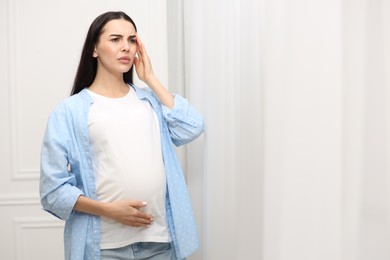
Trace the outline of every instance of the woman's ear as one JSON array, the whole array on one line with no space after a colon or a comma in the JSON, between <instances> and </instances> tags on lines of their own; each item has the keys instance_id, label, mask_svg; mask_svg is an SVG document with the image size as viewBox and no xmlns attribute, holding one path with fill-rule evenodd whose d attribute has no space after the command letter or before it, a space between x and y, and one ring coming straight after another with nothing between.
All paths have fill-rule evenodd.
<instances>
[{"instance_id":1,"label":"woman's ear","mask_svg":"<svg viewBox=\"0 0 390 260\"><path fill-rule=\"evenodd\" d=\"M93 53L93 57L96 58L98 57L97 50L96 52L96 48L95 46Z\"/></svg>"}]
</instances>

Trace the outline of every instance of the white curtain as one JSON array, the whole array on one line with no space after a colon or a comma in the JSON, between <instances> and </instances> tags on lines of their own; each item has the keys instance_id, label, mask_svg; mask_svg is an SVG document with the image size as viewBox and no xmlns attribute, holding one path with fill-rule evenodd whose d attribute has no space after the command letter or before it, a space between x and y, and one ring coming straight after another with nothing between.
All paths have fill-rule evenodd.
<instances>
[{"instance_id":1,"label":"white curtain","mask_svg":"<svg viewBox=\"0 0 390 260\"><path fill-rule=\"evenodd\" d=\"M187 178L199 225L202 243L201 249L190 260L241 259L278 260L347 260L390 259L390 171L390 3L386 0L237 0L191 1L169 0L168 4L169 82L172 89L185 95L205 114L206 132L203 138L185 148L183 159L187 168Z\"/></svg>"}]
</instances>

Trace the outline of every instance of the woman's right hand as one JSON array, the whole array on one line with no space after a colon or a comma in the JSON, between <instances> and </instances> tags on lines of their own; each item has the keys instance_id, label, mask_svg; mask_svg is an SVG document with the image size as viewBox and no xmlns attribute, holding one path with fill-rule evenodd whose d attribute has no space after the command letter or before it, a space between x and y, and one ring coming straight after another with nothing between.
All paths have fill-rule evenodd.
<instances>
[{"instance_id":1,"label":"woman's right hand","mask_svg":"<svg viewBox=\"0 0 390 260\"><path fill-rule=\"evenodd\" d=\"M147 205L146 202L134 200L121 200L116 202L107 203L107 208L105 212L104 216L114 220L122 224L135 227L145 227L151 225L153 221L153 217L140 209Z\"/></svg>"},{"instance_id":2,"label":"woman's right hand","mask_svg":"<svg viewBox=\"0 0 390 260\"><path fill-rule=\"evenodd\" d=\"M125 225L137 227L146 227L152 224L153 220L152 216L140 210L147 205L146 202L135 200L123 200L112 202L102 202L90 199L82 195L80 195L73 208L77 211L95 215L109 218L114 220Z\"/></svg>"}]
</instances>

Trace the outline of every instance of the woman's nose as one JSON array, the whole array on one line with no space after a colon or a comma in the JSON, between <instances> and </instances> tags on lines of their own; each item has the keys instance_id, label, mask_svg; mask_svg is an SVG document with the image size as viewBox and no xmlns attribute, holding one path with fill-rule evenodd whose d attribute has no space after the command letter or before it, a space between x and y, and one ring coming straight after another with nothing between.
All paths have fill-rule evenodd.
<instances>
[{"instance_id":1,"label":"woman's nose","mask_svg":"<svg viewBox=\"0 0 390 260\"><path fill-rule=\"evenodd\" d=\"M130 43L127 41L123 41L122 50L122 51L126 52L129 51L130 47Z\"/></svg>"}]
</instances>

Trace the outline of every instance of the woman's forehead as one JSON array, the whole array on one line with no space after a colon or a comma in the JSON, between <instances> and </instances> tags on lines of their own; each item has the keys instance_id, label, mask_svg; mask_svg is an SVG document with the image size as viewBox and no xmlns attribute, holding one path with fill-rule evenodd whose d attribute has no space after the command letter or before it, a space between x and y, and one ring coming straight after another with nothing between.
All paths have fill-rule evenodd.
<instances>
[{"instance_id":1,"label":"woman's forehead","mask_svg":"<svg viewBox=\"0 0 390 260\"><path fill-rule=\"evenodd\" d=\"M122 19L116 19L108 22L107 23L103 28L102 30L102 34L134 34L137 32L136 31L132 23L126 20Z\"/></svg>"}]
</instances>

